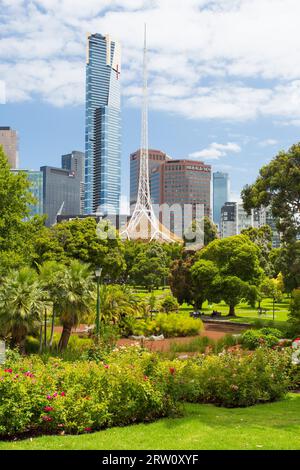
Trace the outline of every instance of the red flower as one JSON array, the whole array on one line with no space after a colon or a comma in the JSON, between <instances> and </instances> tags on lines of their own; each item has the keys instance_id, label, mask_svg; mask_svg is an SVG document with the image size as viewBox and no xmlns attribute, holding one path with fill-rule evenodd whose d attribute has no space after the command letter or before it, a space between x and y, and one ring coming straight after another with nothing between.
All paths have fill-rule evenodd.
<instances>
[{"instance_id":1,"label":"red flower","mask_svg":"<svg viewBox=\"0 0 300 470\"><path fill-rule=\"evenodd\" d=\"M53 407L49 406L45 406L44 409L44 411L49 412L53 411L55 409Z\"/></svg>"},{"instance_id":2,"label":"red flower","mask_svg":"<svg viewBox=\"0 0 300 470\"><path fill-rule=\"evenodd\" d=\"M148 376L146 375L144 375L144 381L147 381L148 380Z\"/></svg>"},{"instance_id":3,"label":"red flower","mask_svg":"<svg viewBox=\"0 0 300 470\"><path fill-rule=\"evenodd\" d=\"M91 432L92 430L92 428L91 427L88 427L84 428L84 431L87 432Z\"/></svg>"},{"instance_id":4,"label":"red flower","mask_svg":"<svg viewBox=\"0 0 300 470\"><path fill-rule=\"evenodd\" d=\"M4 372L11 373L13 372L11 368L7 369L5 369Z\"/></svg>"},{"instance_id":5,"label":"red flower","mask_svg":"<svg viewBox=\"0 0 300 470\"><path fill-rule=\"evenodd\" d=\"M54 398L58 396L58 393L56 391L53 395Z\"/></svg>"},{"instance_id":6,"label":"red flower","mask_svg":"<svg viewBox=\"0 0 300 470\"><path fill-rule=\"evenodd\" d=\"M66 394L65 392L61 392L61 396L63 397L67 395Z\"/></svg>"},{"instance_id":7,"label":"red flower","mask_svg":"<svg viewBox=\"0 0 300 470\"><path fill-rule=\"evenodd\" d=\"M53 419L49 416L42 416L43 421L48 422L52 421Z\"/></svg>"},{"instance_id":8,"label":"red flower","mask_svg":"<svg viewBox=\"0 0 300 470\"><path fill-rule=\"evenodd\" d=\"M169 370L171 375L174 375L175 373L175 368L173 367L172 366Z\"/></svg>"},{"instance_id":9,"label":"red flower","mask_svg":"<svg viewBox=\"0 0 300 470\"><path fill-rule=\"evenodd\" d=\"M105 370L106 369L109 369L109 365L105 364L107 365L104 365Z\"/></svg>"}]
</instances>

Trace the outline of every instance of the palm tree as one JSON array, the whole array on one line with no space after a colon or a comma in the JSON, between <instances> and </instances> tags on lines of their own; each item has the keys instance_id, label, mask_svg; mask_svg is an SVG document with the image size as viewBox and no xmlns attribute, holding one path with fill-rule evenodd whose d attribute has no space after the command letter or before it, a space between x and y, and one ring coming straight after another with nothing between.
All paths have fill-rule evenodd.
<instances>
[{"instance_id":1,"label":"palm tree","mask_svg":"<svg viewBox=\"0 0 300 470\"><path fill-rule=\"evenodd\" d=\"M33 330L37 322L41 323L43 313L45 308L44 295L43 291L39 285L37 273L33 269L25 267L17 271L11 272L3 281L0 287L0 329L3 335L11 335L11 347L19 346L23 353L26 336L29 332Z\"/></svg>"},{"instance_id":2,"label":"palm tree","mask_svg":"<svg viewBox=\"0 0 300 470\"><path fill-rule=\"evenodd\" d=\"M120 322L125 316L135 316L138 311L138 302L136 297L131 289L126 286L112 285L103 285L100 290L101 320L106 324L111 323L116 324Z\"/></svg>"},{"instance_id":3,"label":"palm tree","mask_svg":"<svg viewBox=\"0 0 300 470\"><path fill-rule=\"evenodd\" d=\"M81 320L90 312L95 300L95 286L89 265L83 264L77 260L73 260L65 271L62 281L62 294L59 299L58 309L63 327L63 329L59 343L59 350L62 351L66 349L71 334L72 328L78 325Z\"/></svg>"},{"instance_id":4,"label":"palm tree","mask_svg":"<svg viewBox=\"0 0 300 470\"><path fill-rule=\"evenodd\" d=\"M63 282L65 278L66 274L67 267L63 264L55 261L46 261L43 265L39 266L39 270L41 285L47 297L48 294L49 300L52 304L52 313L51 330L49 342L49 346L51 349L53 342L55 321L56 315L59 310L59 306L64 295Z\"/></svg>"}]
</instances>

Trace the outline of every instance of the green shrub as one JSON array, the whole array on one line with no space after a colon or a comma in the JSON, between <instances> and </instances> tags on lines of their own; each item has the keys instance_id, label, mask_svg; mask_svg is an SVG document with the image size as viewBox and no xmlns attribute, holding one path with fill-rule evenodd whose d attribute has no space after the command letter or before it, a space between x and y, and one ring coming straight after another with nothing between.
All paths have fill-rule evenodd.
<instances>
[{"instance_id":1,"label":"green shrub","mask_svg":"<svg viewBox=\"0 0 300 470\"><path fill-rule=\"evenodd\" d=\"M296 367L291 364L291 349L276 350L261 348L253 352L238 351L234 353L224 351L217 355L201 355L185 361L179 360L163 360L157 355L137 347L120 347L106 356L105 362L79 361L72 363L56 358L50 358L44 362L39 356L31 356L26 358L11 357L4 367L0 368L0 435L5 437L18 435L24 433L59 433L63 432L77 434L101 429L105 427L152 420L164 416L169 416L177 412L179 400L201 403L210 403L230 407L248 406L281 398L295 382L290 379L295 376Z\"/></svg>"},{"instance_id":2,"label":"green shrub","mask_svg":"<svg viewBox=\"0 0 300 470\"><path fill-rule=\"evenodd\" d=\"M245 352L233 353L224 353L217 355L209 355L200 357L179 365L179 369L175 376L181 392L180 399L192 402L205 403L212 403L228 407L238 407L254 405L256 403L271 401L282 398L289 388L291 383L291 365L290 352L286 350L278 352L271 349L265 349L261 348L250 354Z\"/></svg>"},{"instance_id":3,"label":"green shrub","mask_svg":"<svg viewBox=\"0 0 300 470\"><path fill-rule=\"evenodd\" d=\"M161 313L156 316L154 320L139 320L134 327L134 335L143 335L148 336L153 334L158 335L162 334L167 338L173 337L198 335L204 328L201 320L192 318L184 314L179 314L173 313L167 314Z\"/></svg>"},{"instance_id":4,"label":"green shrub","mask_svg":"<svg viewBox=\"0 0 300 470\"><path fill-rule=\"evenodd\" d=\"M282 332L276 329L272 328L263 328L259 330L248 330L243 333L241 341L243 346L251 350L255 349L261 346L265 346L270 347L276 346L278 344L279 340L282 336Z\"/></svg>"},{"instance_id":5,"label":"green shrub","mask_svg":"<svg viewBox=\"0 0 300 470\"><path fill-rule=\"evenodd\" d=\"M114 354L108 364L89 361L66 362L56 358L50 358L45 362L37 356L22 359L0 369L0 436L11 436L27 432L47 432L58 433L63 431L76 434L114 425L124 425L140 421L146 421L171 414L176 410L175 395L169 375L151 353L141 352L131 354L133 359L129 361L130 353L116 361Z\"/></svg>"},{"instance_id":6,"label":"green shrub","mask_svg":"<svg viewBox=\"0 0 300 470\"><path fill-rule=\"evenodd\" d=\"M163 311L163 312L167 313L174 312L178 312L179 308L179 304L176 298L172 295L169 295L165 297L161 303L161 307Z\"/></svg>"},{"instance_id":7,"label":"green shrub","mask_svg":"<svg viewBox=\"0 0 300 470\"><path fill-rule=\"evenodd\" d=\"M32 336L27 336L25 342L25 350L27 354L38 353L39 351L40 343L38 339Z\"/></svg>"}]
</instances>

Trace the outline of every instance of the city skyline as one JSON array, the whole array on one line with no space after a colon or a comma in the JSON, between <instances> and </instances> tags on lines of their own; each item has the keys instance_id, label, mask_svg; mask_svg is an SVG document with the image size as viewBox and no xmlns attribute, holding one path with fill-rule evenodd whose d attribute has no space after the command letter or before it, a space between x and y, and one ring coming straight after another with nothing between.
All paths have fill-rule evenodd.
<instances>
[{"instance_id":1,"label":"city skyline","mask_svg":"<svg viewBox=\"0 0 300 470\"><path fill-rule=\"evenodd\" d=\"M129 170L128 157L139 145L140 46L144 21L149 24L150 147L161 149L175 158L197 158L213 165L213 171L230 172L234 197L245 184L254 180L260 167L271 159L281 149L286 149L299 139L300 107L299 74L294 52L299 41L296 18L299 7L295 1L288 0L289 8L276 0L272 2L272 22L268 22L270 1L241 1L231 6L219 1L187 1L182 9L178 1L173 2L174 8L168 10L170 17L168 32L162 26L167 13L167 1L146 5L142 2L118 2L111 8L101 2L87 1L84 11L76 5L71 8L65 0L52 7L46 2L39 0L32 4L30 13L25 3L4 4L5 27L1 43L1 77L6 83L7 104L0 106L0 122L20 131L20 168L39 168L40 164L58 166L60 155L73 149L84 150L84 79L85 35L87 31L109 32L121 41L124 52L122 84L123 143L122 156L122 194L127 200L129 193ZM31 14L31 32L21 25L18 29L22 41L16 41L13 19L17 14L25 26L27 16ZM176 41L179 25L189 24L180 41ZM73 26L63 23L64 14L68 16ZM24 79L20 82L17 78L21 73ZM56 29L64 34L54 34Z\"/></svg>"}]
</instances>

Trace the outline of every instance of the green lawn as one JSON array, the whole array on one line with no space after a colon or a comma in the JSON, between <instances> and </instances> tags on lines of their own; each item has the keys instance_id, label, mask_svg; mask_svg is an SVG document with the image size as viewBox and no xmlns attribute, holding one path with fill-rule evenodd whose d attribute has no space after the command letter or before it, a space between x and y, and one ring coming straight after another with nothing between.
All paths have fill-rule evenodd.
<instances>
[{"instance_id":1,"label":"green lawn","mask_svg":"<svg viewBox=\"0 0 300 470\"><path fill-rule=\"evenodd\" d=\"M267 310L266 314L259 315L257 309L252 307L245 303L239 304L236 308L236 312L237 318L230 320L237 321L242 321L250 323L259 318L263 321L269 321L273 319L273 306L272 299L264 299L261 304L262 308ZM288 316L288 312L290 299L285 295L282 302L275 304L275 321L286 321ZM210 313L214 310L220 311L224 316L228 314L229 307L223 302L216 304L212 304L208 307L208 302L204 302L202 310L203 312ZM158 300L165 295L170 294L170 289L167 287L164 291L164 289L155 290L154 293ZM145 298L151 296L147 290L140 288L135 288L137 296L141 298ZM180 308L180 312L191 312L194 308L187 304L183 304Z\"/></svg>"},{"instance_id":2,"label":"green lawn","mask_svg":"<svg viewBox=\"0 0 300 470\"><path fill-rule=\"evenodd\" d=\"M248 408L230 409L220 408L210 405L185 404L184 409L184 416L174 419L163 419L150 424L141 424L120 428L114 428L95 433L82 436L65 436L43 437L17 442L0 442L0 450L11 449L22 449L35 450L39 449L98 450L157 450L195 450L210 449L214 450L225 449L251 449L255 450L278 449L300 449L300 395L290 393L286 399L275 403L254 406Z\"/></svg>"}]
</instances>

